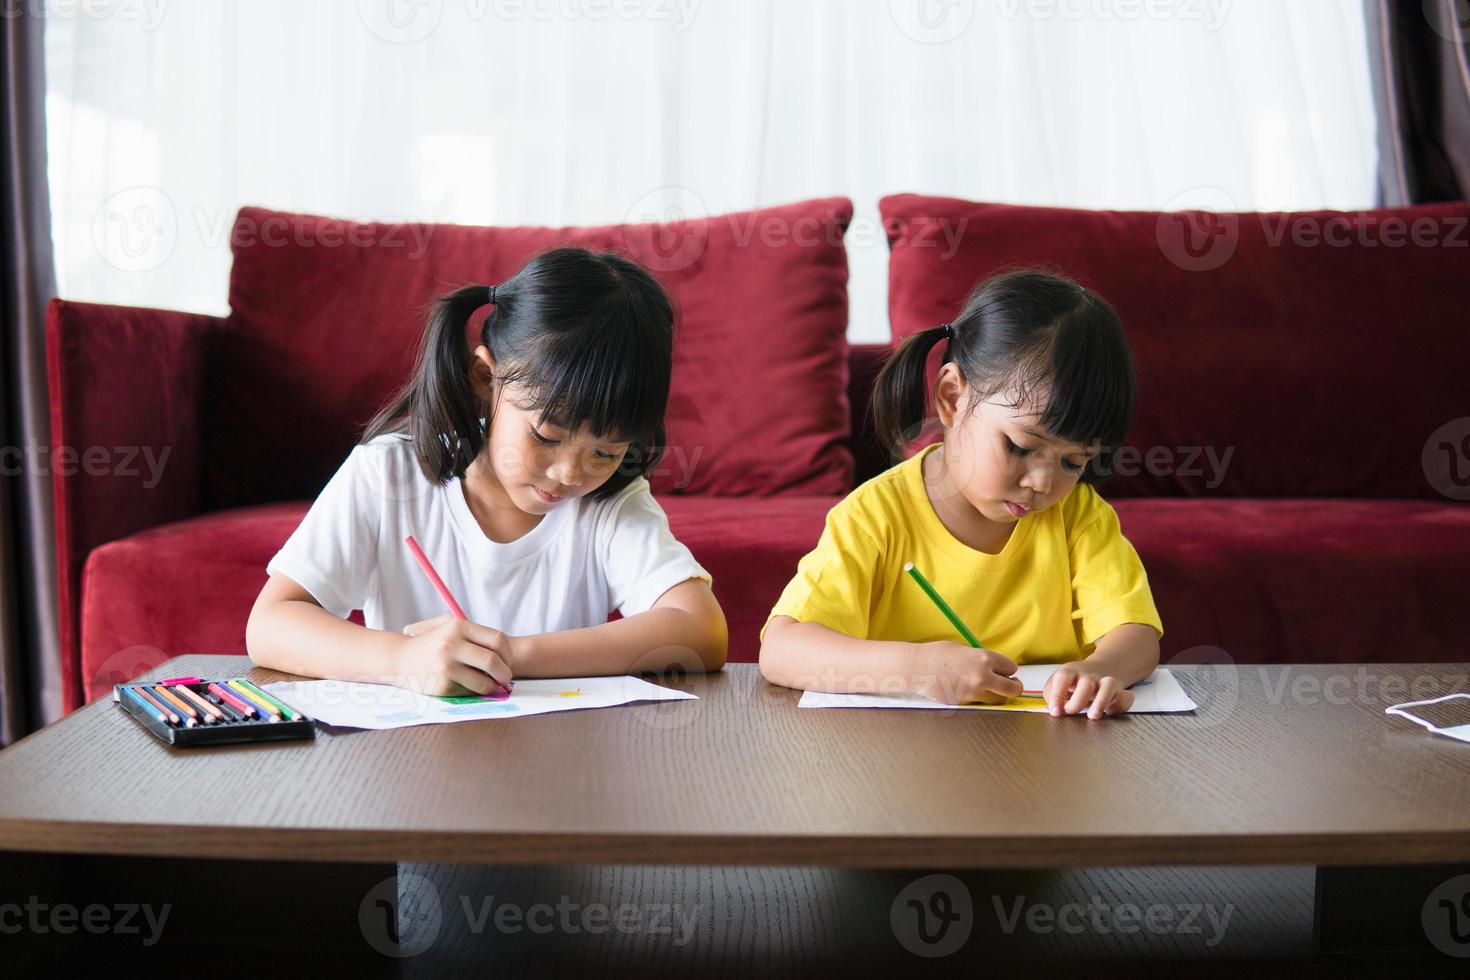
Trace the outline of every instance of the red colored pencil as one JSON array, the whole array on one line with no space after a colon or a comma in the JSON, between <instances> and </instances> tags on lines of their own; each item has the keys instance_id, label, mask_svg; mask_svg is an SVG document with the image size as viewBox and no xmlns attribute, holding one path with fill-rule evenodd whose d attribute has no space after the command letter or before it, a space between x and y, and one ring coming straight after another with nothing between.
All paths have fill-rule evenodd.
<instances>
[{"instance_id":1,"label":"red colored pencil","mask_svg":"<svg viewBox=\"0 0 1470 980\"><path fill-rule=\"evenodd\" d=\"M421 548L412 535L408 535L405 540L410 550L421 567L450 610L455 618L465 620L467 617Z\"/></svg>"},{"instance_id":2,"label":"red colored pencil","mask_svg":"<svg viewBox=\"0 0 1470 980\"><path fill-rule=\"evenodd\" d=\"M254 706L242 700L217 683L211 682L207 686L208 690L215 694L237 711L245 715L249 718L257 717L258 713Z\"/></svg>"},{"instance_id":3,"label":"red colored pencil","mask_svg":"<svg viewBox=\"0 0 1470 980\"><path fill-rule=\"evenodd\" d=\"M411 533L404 539L415 558L456 619L467 620L467 617ZM508 692L509 688L497 681L497 693Z\"/></svg>"}]
</instances>

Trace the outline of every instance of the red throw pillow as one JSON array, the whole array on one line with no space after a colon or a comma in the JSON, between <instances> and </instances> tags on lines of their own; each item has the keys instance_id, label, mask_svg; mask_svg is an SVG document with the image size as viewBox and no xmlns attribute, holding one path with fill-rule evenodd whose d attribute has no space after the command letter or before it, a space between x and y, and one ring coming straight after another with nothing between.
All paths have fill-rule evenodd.
<instances>
[{"instance_id":1,"label":"red throw pillow","mask_svg":"<svg viewBox=\"0 0 1470 980\"><path fill-rule=\"evenodd\" d=\"M623 225L594 228L476 227L441 224L360 223L244 207L232 234L231 311L220 341L209 413L210 501L214 507L313 497L350 450L365 424L410 371L431 299L466 283L499 283L540 251L564 244L618 252L650 268L671 294L677 314L666 458L651 477L658 493L839 495L851 488L853 461L847 445L846 257L842 238L853 211L849 199L829 198L756 211L655 225Z\"/></svg>"},{"instance_id":2,"label":"red throw pillow","mask_svg":"<svg viewBox=\"0 0 1470 980\"><path fill-rule=\"evenodd\" d=\"M1463 202L1355 212L1241 213L1096 211L994 204L900 194L879 204L891 246L889 312L895 340L955 317L976 282L1007 267L1042 266L1070 275L1105 296L1119 312L1134 348L1139 380L1138 418L1107 490L1110 495L1325 496L1441 498L1449 492L1437 443L1470 442L1465 375L1470 337L1470 207ZM1442 434L1461 420L1464 432Z\"/></svg>"}]
</instances>

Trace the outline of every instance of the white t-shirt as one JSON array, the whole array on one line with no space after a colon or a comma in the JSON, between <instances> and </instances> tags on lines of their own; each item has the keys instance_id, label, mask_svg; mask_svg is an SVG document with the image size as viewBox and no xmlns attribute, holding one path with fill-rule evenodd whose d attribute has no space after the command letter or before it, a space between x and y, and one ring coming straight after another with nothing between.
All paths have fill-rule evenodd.
<instances>
[{"instance_id":1,"label":"white t-shirt","mask_svg":"<svg viewBox=\"0 0 1470 980\"><path fill-rule=\"evenodd\" d=\"M486 536L468 507L458 477L436 487L420 470L407 437L391 433L355 447L266 570L284 574L305 588L324 609L344 618L352 609L362 609L366 627L393 631L449 612L403 539L412 533L469 619L518 637L603 624L615 609L625 618L647 610L666 590L690 578L712 579L673 534L644 477L638 477L611 499L572 498L551 509L531 531L509 543L497 543Z\"/></svg>"}]
</instances>

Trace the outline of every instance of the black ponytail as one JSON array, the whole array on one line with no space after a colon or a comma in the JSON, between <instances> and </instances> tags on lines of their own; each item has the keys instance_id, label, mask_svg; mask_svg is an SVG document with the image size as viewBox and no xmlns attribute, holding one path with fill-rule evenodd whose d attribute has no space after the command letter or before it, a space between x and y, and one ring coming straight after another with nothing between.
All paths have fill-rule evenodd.
<instances>
[{"instance_id":1,"label":"black ponytail","mask_svg":"<svg viewBox=\"0 0 1470 980\"><path fill-rule=\"evenodd\" d=\"M470 353L465 340L469 319L487 303L489 294L486 286L466 286L433 301L422 342L410 379L370 421L361 440L365 442L390 431L408 434L416 456L425 475L438 485L462 473L483 447L485 435L480 426L483 404L470 383Z\"/></svg>"},{"instance_id":2,"label":"black ponytail","mask_svg":"<svg viewBox=\"0 0 1470 980\"><path fill-rule=\"evenodd\" d=\"M913 441L927 415L926 369L930 353L934 346L945 339L947 324L910 334L884 365L875 381L871 407L875 435L890 459L902 459L909 443Z\"/></svg>"}]
</instances>

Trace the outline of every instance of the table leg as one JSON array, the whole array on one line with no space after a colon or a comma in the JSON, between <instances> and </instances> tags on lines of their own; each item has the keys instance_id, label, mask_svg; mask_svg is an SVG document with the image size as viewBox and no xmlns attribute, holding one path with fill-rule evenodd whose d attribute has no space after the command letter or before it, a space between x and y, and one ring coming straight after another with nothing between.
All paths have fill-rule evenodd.
<instances>
[{"instance_id":1,"label":"table leg","mask_svg":"<svg viewBox=\"0 0 1470 980\"><path fill-rule=\"evenodd\" d=\"M1320 866L1316 868L1313 922L1314 949L1323 953L1435 949L1450 956L1470 956L1470 865L1408 865L1404 866Z\"/></svg>"}]
</instances>

